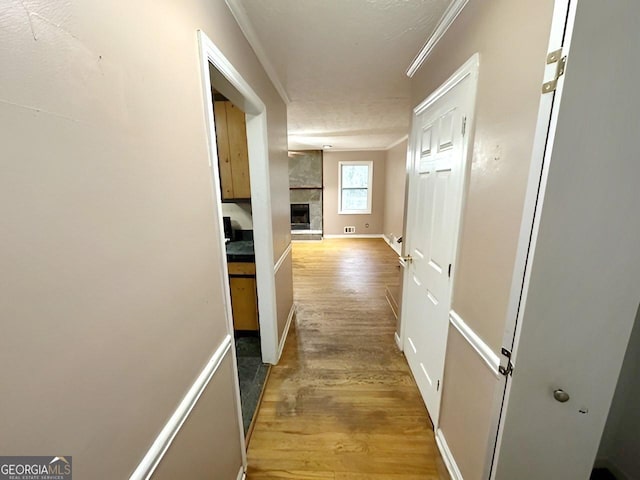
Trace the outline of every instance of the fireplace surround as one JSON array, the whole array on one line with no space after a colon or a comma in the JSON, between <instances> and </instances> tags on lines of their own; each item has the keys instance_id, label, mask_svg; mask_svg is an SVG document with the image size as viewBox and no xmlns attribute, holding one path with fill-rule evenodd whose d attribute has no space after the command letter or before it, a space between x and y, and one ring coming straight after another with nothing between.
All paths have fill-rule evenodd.
<instances>
[{"instance_id":1,"label":"fireplace surround","mask_svg":"<svg viewBox=\"0 0 640 480\"><path fill-rule=\"evenodd\" d=\"M322 239L323 217L322 213L323 195L322 164L322 150L309 150L307 151L289 151L289 170L291 217L291 226L292 238L306 240Z\"/></svg>"}]
</instances>

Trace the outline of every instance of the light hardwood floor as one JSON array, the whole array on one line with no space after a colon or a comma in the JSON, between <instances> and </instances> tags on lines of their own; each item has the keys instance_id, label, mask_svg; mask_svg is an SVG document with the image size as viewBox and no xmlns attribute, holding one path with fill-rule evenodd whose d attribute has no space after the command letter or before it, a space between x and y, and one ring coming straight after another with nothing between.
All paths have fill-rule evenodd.
<instances>
[{"instance_id":1,"label":"light hardwood floor","mask_svg":"<svg viewBox=\"0 0 640 480\"><path fill-rule=\"evenodd\" d=\"M398 283L397 255L381 239L332 239L317 243L296 243L293 248L294 288L297 316L290 332L280 363L272 369L248 449L248 479L410 480L417 479L440 480L449 478L439 456L428 415L404 358L394 343L395 320L385 297L385 284Z\"/></svg>"}]
</instances>

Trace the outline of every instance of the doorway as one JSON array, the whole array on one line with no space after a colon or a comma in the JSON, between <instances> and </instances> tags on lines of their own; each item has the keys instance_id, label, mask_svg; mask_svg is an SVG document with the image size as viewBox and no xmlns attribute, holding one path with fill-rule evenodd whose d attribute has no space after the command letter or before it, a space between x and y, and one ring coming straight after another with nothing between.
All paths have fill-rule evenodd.
<instances>
[{"instance_id":1,"label":"doorway","mask_svg":"<svg viewBox=\"0 0 640 480\"><path fill-rule=\"evenodd\" d=\"M250 438L250 431L270 367L263 361L260 336L258 298L256 275L250 176L245 112L217 90L213 85L212 92L218 167L220 186L220 197L226 246L226 256L232 313L241 402L242 418L245 435Z\"/></svg>"},{"instance_id":2,"label":"doorway","mask_svg":"<svg viewBox=\"0 0 640 480\"><path fill-rule=\"evenodd\" d=\"M478 55L474 55L444 84L414 110L408 171L408 198L403 261L404 267L401 327L401 336L406 357L435 427L438 423L446 347L460 223L468 167L469 133L474 108L478 66Z\"/></svg>"},{"instance_id":3,"label":"doorway","mask_svg":"<svg viewBox=\"0 0 640 480\"><path fill-rule=\"evenodd\" d=\"M228 332L237 338L248 337L254 340L232 349L235 375L240 379L236 384L239 425L243 441L255 409L264 379L265 364L276 363L278 347L271 213L266 107L247 82L204 33L199 30L198 35L201 53L201 69L210 154L209 159L212 180L214 208L219 234L218 250L223 266L220 272L227 291L225 306ZM245 364L247 355L251 358L253 377L250 382L243 382L252 375ZM240 392L241 383L248 387L250 391ZM247 408L247 399L253 407ZM256 378L261 385L256 387ZM238 376L243 369L243 377Z\"/></svg>"}]
</instances>

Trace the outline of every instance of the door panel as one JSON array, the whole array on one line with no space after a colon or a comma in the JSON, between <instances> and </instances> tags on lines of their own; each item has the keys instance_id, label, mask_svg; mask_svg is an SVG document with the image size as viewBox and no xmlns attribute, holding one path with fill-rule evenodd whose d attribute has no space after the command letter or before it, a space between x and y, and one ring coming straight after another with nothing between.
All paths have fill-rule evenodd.
<instances>
[{"instance_id":1,"label":"door panel","mask_svg":"<svg viewBox=\"0 0 640 480\"><path fill-rule=\"evenodd\" d=\"M465 152L463 128L463 119L472 109L472 88L475 80L469 75L447 91L414 118L414 156L409 174L409 203L407 211L406 251L413 259L405 271L405 284L402 315L405 351L407 359L434 424L437 425L438 419L451 298L451 280L448 266L453 263L459 222L464 178Z\"/></svg>"}]
</instances>

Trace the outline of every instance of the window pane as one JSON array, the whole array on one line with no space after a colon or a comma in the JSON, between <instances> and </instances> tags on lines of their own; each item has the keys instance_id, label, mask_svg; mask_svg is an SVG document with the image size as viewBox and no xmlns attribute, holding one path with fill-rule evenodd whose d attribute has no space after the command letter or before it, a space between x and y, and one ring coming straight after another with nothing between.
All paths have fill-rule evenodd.
<instances>
[{"instance_id":1,"label":"window pane","mask_svg":"<svg viewBox=\"0 0 640 480\"><path fill-rule=\"evenodd\" d=\"M357 210L367 210L367 189L342 189L342 210L350 211Z\"/></svg>"},{"instance_id":2,"label":"window pane","mask_svg":"<svg viewBox=\"0 0 640 480\"><path fill-rule=\"evenodd\" d=\"M368 187L369 173L369 165L342 165L342 188L364 188Z\"/></svg>"}]
</instances>

